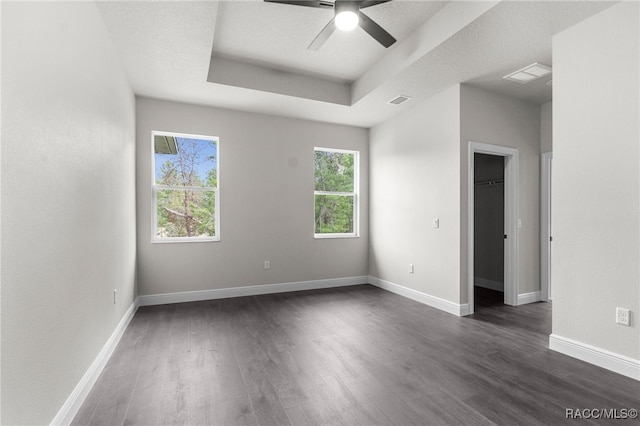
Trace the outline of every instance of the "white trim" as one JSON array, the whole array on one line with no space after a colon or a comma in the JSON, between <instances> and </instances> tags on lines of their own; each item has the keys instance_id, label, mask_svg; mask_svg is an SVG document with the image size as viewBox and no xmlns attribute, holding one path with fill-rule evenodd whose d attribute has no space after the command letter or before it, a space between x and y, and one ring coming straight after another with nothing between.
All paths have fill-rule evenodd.
<instances>
[{"instance_id":1,"label":"white trim","mask_svg":"<svg viewBox=\"0 0 640 426\"><path fill-rule=\"evenodd\" d=\"M259 295L298 291L339 287L363 284L367 283L367 276L358 276L353 277L319 280L259 285L251 286L193 291L138 296L138 302L139 306L146 306L188 302L210 300L227 298Z\"/></svg>"},{"instance_id":2,"label":"white trim","mask_svg":"<svg viewBox=\"0 0 640 426\"><path fill-rule=\"evenodd\" d=\"M314 147L314 159L316 151L341 153L354 155L354 165L353 192L343 192L321 191L316 191L314 183L314 211L315 209L315 201L316 195L341 196L349 196L353 197L353 232L349 233L315 233L315 212L314 216L313 228L314 232L314 239L350 238L356 238L360 236L360 151L356 150L341 149L318 147ZM315 177L315 169L314 171L314 179Z\"/></svg>"},{"instance_id":3,"label":"white trim","mask_svg":"<svg viewBox=\"0 0 640 426\"><path fill-rule=\"evenodd\" d=\"M72 392L51 422L51 425L69 425L73 420L107 363L138 308L137 300L131 305L122 318L105 344Z\"/></svg>"},{"instance_id":4,"label":"white trim","mask_svg":"<svg viewBox=\"0 0 640 426\"><path fill-rule=\"evenodd\" d=\"M216 242L221 240L220 233L220 139L219 137L153 130L151 133L151 206L152 213L151 230L151 244L171 243ZM215 142L216 146L216 173L217 185L215 188L211 187L181 187L165 185L157 185L155 171L155 135L170 136L180 138L203 140ZM215 236L201 237L157 237L157 190L197 190L215 192L215 209L214 216L215 226Z\"/></svg>"},{"instance_id":5,"label":"white trim","mask_svg":"<svg viewBox=\"0 0 640 426\"><path fill-rule=\"evenodd\" d=\"M540 207L540 258L541 296L541 300L546 301L551 300L551 218L551 194L552 152L546 152L541 154L541 184Z\"/></svg>"},{"instance_id":6,"label":"white trim","mask_svg":"<svg viewBox=\"0 0 640 426\"><path fill-rule=\"evenodd\" d=\"M518 237L517 226L519 199L519 149L470 141L468 152L468 237L467 259L468 267L467 273L469 314L474 314L474 190L474 154L479 153L496 155L505 157L505 189L504 193L505 215L505 233L509 237L505 240L504 261L504 303L513 306L517 306L518 300Z\"/></svg>"},{"instance_id":7,"label":"white trim","mask_svg":"<svg viewBox=\"0 0 640 426\"><path fill-rule=\"evenodd\" d=\"M517 298L517 306L521 305L538 302L541 301L541 292L539 291L534 291L536 292L531 292L527 293L519 294Z\"/></svg>"},{"instance_id":8,"label":"white trim","mask_svg":"<svg viewBox=\"0 0 640 426\"><path fill-rule=\"evenodd\" d=\"M471 314L470 307L471 306L467 303L467 304L458 305L460 308L458 317L459 316L467 316Z\"/></svg>"},{"instance_id":9,"label":"white trim","mask_svg":"<svg viewBox=\"0 0 640 426\"><path fill-rule=\"evenodd\" d=\"M315 146L314 151L318 150L322 151L340 153L348 154L359 153L359 151L357 150L350 149L334 148Z\"/></svg>"},{"instance_id":10,"label":"white trim","mask_svg":"<svg viewBox=\"0 0 640 426\"><path fill-rule=\"evenodd\" d=\"M199 243L216 242L220 241L220 237L163 237L156 240L152 241L152 244L162 244L183 243Z\"/></svg>"},{"instance_id":11,"label":"white trim","mask_svg":"<svg viewBox=\"0 0 640 426\"><path fill-rule=\"evenodd\" d=\"M617 373L640 381L640 360L635 359L628 357L580 342L557 335L551 334L549 337L549 349L581 360Z\"/></svg>"},{"instance_id":12,"label":"white trim","mask_svg":"<svg viewBox=\"0 0 640 426\"><path fill-rule=\"evenodd\" d=\"M486 279L477 277L474 277L474 284L475 286L484 288L496 291L503 292L504 290L504 283Z\"/></svg>"},{"instance_id":13,"label":"white trim","mask_svg":"<svg viewBox=\"0 0 640 426\"><path fill-rule=\"evenodd\" d=\"M375 277L369 275L368 280L370 284L380 288L408 298L457 316L464 316L469 314L469 305L467 304L462 305L424 293Z\"/></svg>"},{"instance_id":14,"label":"white trim","mask_svg":"<svg viewBox=\"0 0 640 426\"><path fill-rule=\"evenodd\" d=\"M152 133L154 135L169 136L186 139L194 139L214 141L218 141L220 137L214 136L185 133L166 131L153 130Z\"/></svg>"},{"instance_id":15,"label":"white trim","mask_svg":"<svg viewBox=\"0 0 640 426\"><path fill-rule=\"evenodd\" d=\"M331 239L350 238L359 238L359 235L352 233L342 234L344 233L329 233L325 234L314 234L314 239Z\"/></svg>"},{"instance_id":16,"label":"white trim","mask_svg":"<svg viewBox=\"0 0 640 426\"><path fill-rule=\"evenodd\" d=\"M174 186L157 184L155 187L158 190L181 190L202 191L217 191L217 187L197 186Z\"/></svg>"},{"instance_id":17,"label":"white trim","mask_svg":"<svg viewBox=\"0 0 640 426\"><path fill-rule=\"evenodd\" d=\"M356 196L356 192L342 192L322 191L317 190L313 192L316 195L340 196L349 197L354 197Z\"/></svg>"}]
</instances>

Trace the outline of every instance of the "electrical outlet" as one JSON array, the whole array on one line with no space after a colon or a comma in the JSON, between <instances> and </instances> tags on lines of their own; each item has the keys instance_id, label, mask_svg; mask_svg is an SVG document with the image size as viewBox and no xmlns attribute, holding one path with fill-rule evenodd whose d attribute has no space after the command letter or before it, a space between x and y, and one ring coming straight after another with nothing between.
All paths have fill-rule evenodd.
<instances>
[{"instance_id":1,"label":"electrical outlet","mask_svg":"<svg viewBox=\"0 0 640 426\"><path fill-rule=\"evenodd\" d=\"M414 266L413 264L409 264L409 273L412 274L414 273Z\"/></svg>"},{"instance_id":2,"label":"electrical outlet","mask_svg":"<svg viewBox=\"0 0 640 426\"><path fill-rule=\"evenodd\" d=\"M616 309L616 323L621 325L628 326L630 325L630 313L629 309L626 309L618 307Z\"/></svg>"},{"instance_id":3,"label":"electrical outlet","mask_svg":"<svg viewBox=\"0 0 640 426\"><path fill-rule=\"evenodd\" d=\"M116 304L117 302L117 291L115 288L113 291L113 303Z\"/></svg>"},{"instance_id":4,"label":"electrical outlet","mask_svg":"<svg viewBox=\"0 0 640 426\"><path fill-rule=\"evenodd\" d=\"M264 268L265 270L269 270L270 268L270 261L264 261Z\"/></svg>"},{"instance_id":5,"label":"electrical outlet","mask_svg":"<svg viewBox=\"0 0 640 426\"><path fill-rule=\"evenodd\" d=\"M433 218L433 228L439 228L439 218Z\"/></svg>"}]
</instances>

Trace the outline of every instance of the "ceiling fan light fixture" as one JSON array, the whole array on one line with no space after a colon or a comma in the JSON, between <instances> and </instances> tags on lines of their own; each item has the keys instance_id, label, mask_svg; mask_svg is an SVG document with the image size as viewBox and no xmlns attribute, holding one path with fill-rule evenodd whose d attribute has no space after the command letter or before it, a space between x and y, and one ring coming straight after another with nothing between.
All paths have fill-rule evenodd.
<instances>
[{"instance_id":1,"label":"ceiling fan light fixture","mask_svg":"<svg viewBox=\"0 0 640 426\"><path fill-rule=\"evenodd\" d=\"M358 15L354 11L348 10L343 10L336 14L335 19L335 24L338 29L342 31L350 31L354 29L358 26L359 20Z\"/></svg>"},{"instance_id":2,"label":"ceiling fan light fixture","mask_svg":"<svg viewBox=\"0 0 640 426\"><path fill-rule=\"evenodd\" d=\"M328 39L329 39L336 29L343 31L350 31L354 29L358 26L385 48L389 47L397 41L392 35L372 19L359 10L391 1L393 0L264 0L265 2L274 3L279 3L289 5L328 9L333 9L333 17L316 36L306 49L318 51Z\"/></svg>"}]
</instances>

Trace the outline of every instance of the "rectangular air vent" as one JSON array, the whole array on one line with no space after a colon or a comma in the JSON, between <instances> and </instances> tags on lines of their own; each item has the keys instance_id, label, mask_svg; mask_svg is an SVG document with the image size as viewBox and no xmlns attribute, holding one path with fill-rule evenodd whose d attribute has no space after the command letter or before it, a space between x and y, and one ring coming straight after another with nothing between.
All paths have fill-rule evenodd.
<instances>
[{"instance_id":1,"label":"rectangular air vent","mask_svg":"<svg viewBox=\"0 0 640 426\"><path fill-rule=\"evenodd\" d=\"M535 63L528 66L504 76L503 79L507 80L521 84L525 84L530 82L543 76L550 74L552 72L551 67L539 63Z\"/></svg>"},{"instance_id":2,"label":"rectangular air vent","mask_svg":"<svg viewBox=\"0 0 640 426\"><path fill-rule=\"evenodd\" d=\"M387 103L394 105L399 105L411 99L411 97L404 95L399 95Z\"/></svg>"}]
</instances>

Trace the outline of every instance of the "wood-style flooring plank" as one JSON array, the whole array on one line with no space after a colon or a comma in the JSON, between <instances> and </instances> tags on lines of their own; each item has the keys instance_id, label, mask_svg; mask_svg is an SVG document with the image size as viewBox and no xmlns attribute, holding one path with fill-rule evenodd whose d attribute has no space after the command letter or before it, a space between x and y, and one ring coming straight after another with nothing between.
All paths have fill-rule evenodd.
<instances>
[{"instance_id":1,"label":"wood-style flooring plank","mask_svg":"<svg viewBox=\"0 0 640 426\"><path fill-rule=\"evenodd\" d=\"M122 337L118 346L118 356L112 358L105 367L99 379L103 386L95 386L90 393L74 419L72 425L82 425L86 424L105 425L120 424L124 416L129 403L129 400L137 379L140 366L139 360L140 348L146 346L152 337L155 322L152 316L142 313L133 318L126 332Z\"/></svg>"},{"instance_id":2,"label":"wood-style flooring plank","mask_svg":"<svg viewBox=\"0 0 640 426\"><path fill-rule=\"evenodd\" d=\"M75 418L73 425L359 425L540 425L573 423L564 417L566 408L640 408L640 383L547 349L552 305L546 302L514 307L503 305L499 294L476 292L476 314L463 319L368 285L340 288L147 307L139 309L104 371ZM581 424L607 424L611 422L582 419Z\"/></svg>"}]
</instances>

